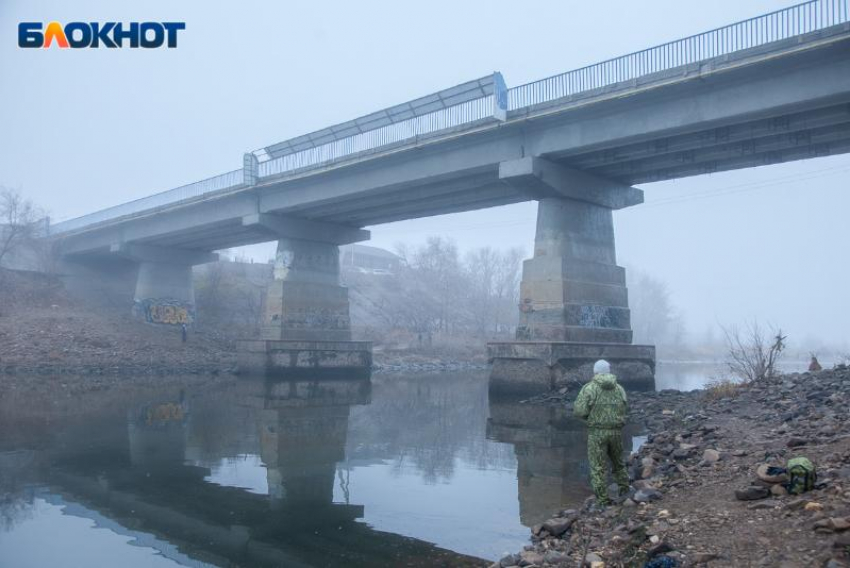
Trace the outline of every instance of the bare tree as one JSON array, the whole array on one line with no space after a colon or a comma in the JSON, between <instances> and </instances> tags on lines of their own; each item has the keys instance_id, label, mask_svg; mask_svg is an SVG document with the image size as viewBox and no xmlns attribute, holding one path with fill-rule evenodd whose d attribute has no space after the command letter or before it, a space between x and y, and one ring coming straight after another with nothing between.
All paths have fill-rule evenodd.
<instances>
[{"instance_id":1,"label":"bare tree","mask_svg":"<svg viewBox=\"0 0 850 568\"><path fill-rule=\"evenodd\" d=\"M518 319L519 289L522 261L524 254L522 248L516 247L501 253L496 267L493 293L496 301L493 315L494 332L499 333L503 324L510 323L515 326Z\"/></svg>"},{"instance_id":2,"label":"bare tree","mask_svg":"<svg viewBox=\"0 0 850 568\"><path fill-rule=\"evenodd\" d=\"M422 281L439 299L440 304L439 325L439 330L445 332L451 332L454 325L458 322L462 306L461 299L465 291L465 285L457 247L453 241L439 237L429 237L424 246L415 251L410 265L417 271Z\"/></svg>"},{"instance_id":3,"label":"bare tree","mask_svg":"<svg viewBox=\"0 0 850 568\"><path fill-rule=\"evenodd\" d=\"M775 376L777 363L786 346L785 341L787 336L782 335L781 329L772 330L768 339L757 320L746 324L745 329L741 330L737 325L729 329L723 328L726 337L727 347L727 366L732 374L741 378L747 382L752 382Z\"/></svg>"},{"instance_id":4,"label":"bare tree","mask_svg":"<svg viewBox=\"0 0 850 568\"><path fill-rule=\"evenodd\" d=\"M635 342L662 344L668 343L668 339L675 326L675 315L667 285L663 282L639 270L630 267L627 272L631 321Z\"/></svg>"},{"instance_id":5,"label":"bare tree","mask_svg":"<svg viewBox=\"0 0 850 568\"><path fill-rule=\"evenodd\" d=\"M467 291L466 295L470 309L474 327L479 336L483 337L491 332L497 335L501 330L502 324L517 316L517 312L519 277L522 254L521 249L515 248L504 252L485 247L470 252L466 255L465 264Z\"/></svg>"},{"instance_id":6,"label":"bare tree","mask_svg":"<svg viewBox=\"0 0 850 568\"><path fill-rule=\"evenodd\" d=\"M37 231L37 221L41 216L40 212L29 199L24 198L17 190L0 186L0 266L5 256L15 253L22 245L32 240Z\"/></svg>"}]
</instances>

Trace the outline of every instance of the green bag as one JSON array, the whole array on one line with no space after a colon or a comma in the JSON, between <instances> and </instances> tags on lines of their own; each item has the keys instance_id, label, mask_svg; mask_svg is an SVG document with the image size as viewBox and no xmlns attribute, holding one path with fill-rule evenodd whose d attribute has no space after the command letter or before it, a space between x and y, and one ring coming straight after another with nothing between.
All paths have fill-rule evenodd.
<instances>
[{"instance_id":1,"label":"green bag","mask_svg":"<svg viewBox=\"0 0 850 568\"><path fill-rule=\"evenodd\" d=\"M817 478L816 469L813 463L807 457L796 457L789 460L786 465L786 469L788 477L788 482L784 485L790 494L798 495L813 489Z\"/></svg>"}]
</instances>

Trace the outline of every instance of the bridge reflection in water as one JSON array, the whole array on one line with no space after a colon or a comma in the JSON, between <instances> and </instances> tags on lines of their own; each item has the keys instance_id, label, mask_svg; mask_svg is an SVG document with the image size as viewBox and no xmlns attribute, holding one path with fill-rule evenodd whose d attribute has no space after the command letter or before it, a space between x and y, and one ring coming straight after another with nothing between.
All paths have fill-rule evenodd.
<instances>
[{"instance_id":1,"label":"bridge reflection in water","mask_svg":"<svg viewBox=\"0 0 850 568\"><path fill-rule=\"evenodd\" d=\"M487 377L483 371L416 376L379 376L371 380L238 381L191 387L121 387L61 401L24 399L11 406L0 400L0 456L26 456L29 465L15 476L40 488L35 496L53 507L50 520L35 506L20 524L52 545L54 557L78 560L77 549L101 550L106 531L75 532L67 528L75 517L92 522L180 565L267 566L482 566L525 545L531 528L559 508L579 507L587 495L584 425L568 419L562 409L489 399ZM33 559L32 546L12 545L22 533L14 526L0 529L0 557L25 563ZM112 549L125 568L146 565L132 562L125 541ZM10 471L0 459L0 481ZM634 430L626 430L628 448Z\"/></svg>"},{"instance_id":2,"label":"bridge reflection in water","mask_svg":"<svg viewBox=\"0 0 850 568\"><path fill-rule=\"evenodd\" d=\"M559 508L578 508L591 492L588 475L589 469L587 457L586 429L583 422L568 415L563 406L544 406L497 400L491 400L486 436L495 440L513 445L517 461L517 479L521 523L528 527L541 523L552 516ZM640 432L637 425L627 425L623 433L625 450L630 452L635 437Z\"/></svg>"},{"instance_id":3,"label":"bridge reflection in water","mask_svg":"<svg viewBox=\"0 0 850 568\"><path fill-rule=\"evenodd\" d=\"M106 517L177 544L183 553L217 564L231 562L253 566L386 566L483 565L480 559L455 553L417 539L375 530L358 520L364 516L364 505L333 502L337 463L344 461L350 407L370 403L370 381L244 382L215 397L203 397L196 405L181 397L140 405L129 412L127 446L111 448L110 456L100 452L96 459L85 453L66 455L51 467L49 483L67 501L81 502ZM260 455L266 474L265 492L216 484L213 469L194 463L221 463L220 455L246 456L256 453Z\"/></svg>"}]
</instances>

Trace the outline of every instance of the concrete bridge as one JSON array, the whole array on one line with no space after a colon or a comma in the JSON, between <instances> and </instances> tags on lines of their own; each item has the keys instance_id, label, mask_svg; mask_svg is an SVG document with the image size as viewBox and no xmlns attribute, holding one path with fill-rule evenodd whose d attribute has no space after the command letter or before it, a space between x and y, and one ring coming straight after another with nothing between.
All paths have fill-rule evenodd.
<instances>
[{"instance_id":1,"label":"concrete bridge","mask_svg":"<svg viewBox=\"0 0 850 568\"><path fill-rule=\"evenodd\" d=\"M491 345L495 381L507 376L514 385L519 367L528 388L548 388L585 373L588 361L602 355L614 359L620 372L644 381L653 378L654 348L633 345L624 272L616 263L612 211L644 201L638 184L842 153L850 151L850 27L847 0L815 0L739 23L509 89L499 73L243 155L242 169L51 226L51 233L66 264L69 281L105 271L124 274L134 288L134 311L153 323L190 323L194 308L190 266L212 260L214 250L277 239L276 281L268 296L263 341L244 343L245 366L260 370L283 366L367 367L370 361L368 344L351 342L347 292L338 279L338 245L369 239L365 226L532 200L540 201L534 257L524 262L518 343Z\"/></svg>"}]
</instances>

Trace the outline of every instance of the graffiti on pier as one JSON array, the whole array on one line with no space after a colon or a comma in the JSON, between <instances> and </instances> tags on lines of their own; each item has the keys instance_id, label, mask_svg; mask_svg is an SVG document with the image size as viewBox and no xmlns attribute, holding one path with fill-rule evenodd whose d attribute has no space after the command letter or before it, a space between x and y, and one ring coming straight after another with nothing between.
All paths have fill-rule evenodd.
<instances>
[{"instance_id":1,"label":"graffiti on pier","mask_svg":"<svg viewBox=\"0 0 850 568\"><path fill-rule=\"evenodd\" d=\"M169 299L158 298L154 299L136 300L134 308L137 314L144 318L146 322L155 324L174 325L191 324L194 319L193 307L189 304L177 300Z\"/></svg>"}]
</instances>

